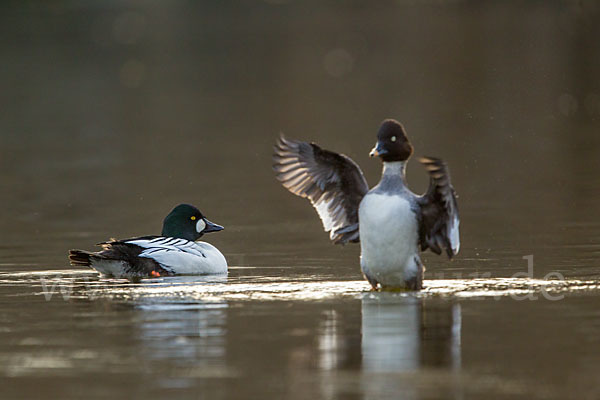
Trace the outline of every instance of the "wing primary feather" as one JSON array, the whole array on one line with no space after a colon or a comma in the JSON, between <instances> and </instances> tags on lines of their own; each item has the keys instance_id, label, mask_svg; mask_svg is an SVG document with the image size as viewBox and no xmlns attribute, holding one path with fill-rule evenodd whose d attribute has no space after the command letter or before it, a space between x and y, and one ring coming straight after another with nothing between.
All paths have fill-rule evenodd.
<instances>
[{"instance_id":1,"label":"wing primary feather","mask_svg":"<svg viewBox=\"0 0 600 400\"><path fill-rule=\"evenodd\" d=\"M369 189L363 174L357 164L347 156L323 149L316 144L289 139L281 135L274 146L273 167L276 177L287 190L298 196L309 199L321 218L325 231L330 233L331 240L337 244L341 244L358 241L358 209L360 202Z\"/></svg>"},{"instance_id":2,"label":"wing primary feather","mask_svg":"<svg viewBox=\"0 0 600 400\"><path fill-rule=\"evenodd\" d=\"M441 254L443 248L450 259L458 253L460 247L459 230L459 215L455 191L451 183L450 174L446 163L440 159L432 157L423 157L418 160L423 164L430 177L430 183L428 191L418 200L421 208L420 239L421 250L429 249L434 253Z\"/></svg>"}]
</instances>

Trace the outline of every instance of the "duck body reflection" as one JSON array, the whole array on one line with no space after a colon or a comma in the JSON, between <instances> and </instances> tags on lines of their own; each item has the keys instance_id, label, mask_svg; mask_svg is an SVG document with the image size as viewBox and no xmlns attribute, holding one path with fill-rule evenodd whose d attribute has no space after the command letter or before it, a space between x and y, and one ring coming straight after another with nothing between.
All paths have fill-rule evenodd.
<instances>
[{"instance_id":1,"label":"duck body reflection","mask_svg":"<svg viewBox=\"0 0 600 400\"><path fill-rule=\"evenodd\" d=\"M361 345L364 369L371 371L408 371L423 367L460 367L461 308L459 304L443 301L429 302L413 297L400 298L381 295L366 294L362 300L362 341Z\"/></svg>"},{"instance_id":2,"label":"duck body reflection","mask_svg":"<svg viewBox=\"0 0 600 400\"><path fill-rule=\"evenodd\" d=\"M403 398L421 398L421 392L427 388L429 380L434 380L441 375L446 376L458 370L461 364L461 310L459 304L445 301L429 301L414 297L399 297L384 293L364 294L361 305L361 327L362 331L361 346L362 359L361 374L361 389L365 398L369 399L392 393L402 394Z\"/></svg>"}]
</instances>

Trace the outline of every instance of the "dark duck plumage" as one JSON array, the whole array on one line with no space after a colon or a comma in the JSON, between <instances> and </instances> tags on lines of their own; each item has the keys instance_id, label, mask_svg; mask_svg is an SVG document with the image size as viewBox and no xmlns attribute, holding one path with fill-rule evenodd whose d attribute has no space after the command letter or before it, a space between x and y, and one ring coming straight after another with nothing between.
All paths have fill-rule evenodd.
<instances>
[{"instance_id":1,"label":"dark duck plumage","mask_svg":"<svg viewBox=\"0 0 600 400\"><path fill-rule=\"evenodd\" d=\"M456 196L446 164L441 159L426 157L419 159L430 175L429 190L420 197L409 190L405 181L405 164L414 151L401 124L394 120L384 120L378 132L376 146L371 152L370 156L377 156L382 159L384 166L382 177L378 185L370 190L362 172L357 164L347 156L322 149L317 144L287 139L282 135L276 143L273 168L279 181L292 193L309 199L321 218L325 231L330 232L330 238L337 244L361 241L361 268L366 278L374 288L398 288L421 289L424 268L419 255L419 247L423 251L429 248L438 255L443 251L451 258L459 252L459 220Z\"/></svg>"},{"instance_id":2,"label":"dark duck plumage","mask_svg":"<svg viewBox=\"0 0 600 400\"><path fill-rule=\"evenodd\" d=\"M215 274L227 272L227 264L224 257L217 248L205 242L195 242L205 233L221 231L224 227L210 222L196 207L186 204L181 204L174 208L163 221L162 236L146 236L122 240L113 239L98 244L104 249L99 252L90 252L82 250L70 250L69 257L71 265L92 267L104 275L120 277L152 277L168 275L197 274Z\"/></svg>"}]
</instances>

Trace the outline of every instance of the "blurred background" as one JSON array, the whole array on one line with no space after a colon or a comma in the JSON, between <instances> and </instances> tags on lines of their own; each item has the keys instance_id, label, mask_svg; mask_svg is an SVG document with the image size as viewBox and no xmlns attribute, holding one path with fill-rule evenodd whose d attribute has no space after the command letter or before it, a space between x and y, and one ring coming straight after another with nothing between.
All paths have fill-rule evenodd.
<instances>
[{"instance_id":1,"label":"blurred background","mask_svg":"<svg viewBox=\"0 0 600 400\"><path fill-rule=\"evenodd\" d=\"M3 1L0 8L0 388L1 398L199 398L445 398L598 398L597 372L600 367L597 291L570 293L561 301L515 301L503 280L478 299L439 295L401 296L368 293L359 271L359 246L333 247L309 203L290 194L275 180L271 165L272 145L280 133L347 154L360 164L371 186L380 180L381 162L368 158L380 122L387 117L402 121L418 155L438 156L447 161L460 200L462 252L452 261L425 252L426 284L453 285L441 278L460 278L468 297L470 277L507 277L528 271L525 256L533 255L533 276L539 279L557 271L577 286L577 280L598 282L600 249L600 4L595 1L466 1L455 0L301 1L297 0L193 1ZM137 285L98 279L93 272L68 266L68 248L89 249L102 240L160 233L163 216L182 201L197 205L209 219L226 227L224 232L203 237L224 252L231 266L229 277L217 282L168 280ZM415 158L408 165L408 183L416 193L427 189L427 175ZM42 277L53 277L74 291L72 298L47 297Z\"/></svg>"},{"instance_id":2,"label":"blurred background","mask_svg":"<svg viewBox=\"0 0 600 400\"><path fill-rule=\"evenodd\" d=\"M298 258L318 254L356 269L357 245L343 251L330 245L309 203L288 194L274 179L271 169L272 145L278 134L317 142L324 147L347 154L361 165L371 186L379 181L380 162L367 158L380 121L389 117L403 121L418 155L439 156L448 162L460 200L464 258L500 258L504 261L469 265L469 269L487 268L501 274L537 249L550 270L572 267L555 247L597 243L600 145L600 5L593 1L432 1L324 2L318 1L150 2L124 1L24 1L3 3L0 15L0 200L3 207L1 256L4 263L24 263L41 268L66 266L66 251L71 247L86 247L109 236L119 237L158 233L164 216L176 204L189 201L228 230L208 238L239 264L281 262L264 254L297 252ZM426 190L427 177L416 159L408 167L408 183L417 192Z\"/></svg>"}]
</instances>

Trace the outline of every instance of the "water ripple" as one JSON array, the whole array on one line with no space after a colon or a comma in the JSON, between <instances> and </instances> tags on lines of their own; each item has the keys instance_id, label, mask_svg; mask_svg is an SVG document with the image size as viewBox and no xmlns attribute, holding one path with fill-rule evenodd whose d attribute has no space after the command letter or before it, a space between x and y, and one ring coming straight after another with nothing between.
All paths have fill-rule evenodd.
<instances>
[{"instance_id":1,"label":"water ripple","mask_svg":"<svg viewBox=\"0 0 600 400\"><path fill-rule=\"evenodd\" d=\"M361 280L337 281L312 280L310 276L287 279L278 279L270 281L261 276L256 278L217 276L185 276L143 280L140 284L121 279L100 279L93 273L63 270L54 271L0 274L0 286L28 288L25 292L19 291L10 295L28 295L45 296L48 300L55 296L61 296L66 299L86 299L111 298L117 301L137 301L143 299L170 302L192 301L219 302L230 300L246 301L251 300L317 300L348 297L353 298L360 298L364 295L380 295L371 291L367 282ZM552 299L566 294L575 293L596 292L600 291L600 280L550 280L519 278L490 278L488 279L440 279L426 280L424 284L425 288L419 292L394 292L382 294L382 296L449 297L463 298L494 297L537 298L540 294Z\"/></svg>"}]
</instances>

